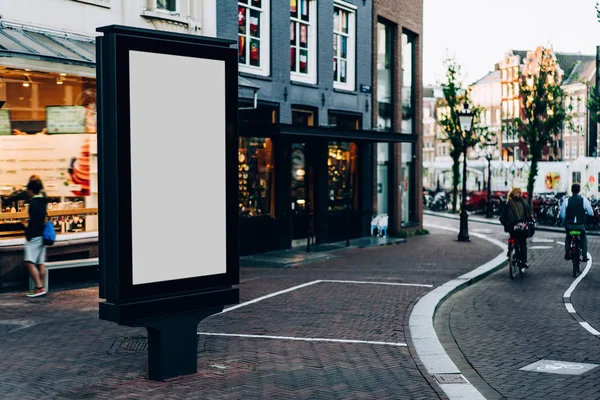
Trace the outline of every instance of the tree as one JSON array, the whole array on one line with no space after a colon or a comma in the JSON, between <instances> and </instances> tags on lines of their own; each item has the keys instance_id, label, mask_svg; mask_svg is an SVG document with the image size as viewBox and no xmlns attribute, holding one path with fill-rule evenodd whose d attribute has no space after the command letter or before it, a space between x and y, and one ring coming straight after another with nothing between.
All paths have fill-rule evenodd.
<instances>
[{"instance_id":1,"label":"tree","mask_svg":"<svg viewBox=\"0 0 600 400\"><path fill-rule=\"evenodd\" d=\"M520 137L527 146L529 159L531 164L527 188L529 195L529 203L532 207L534 185L538 169L538 164L542 157L543 148L559 137L564 124L571 124L571 119L568 108L565 106L566 94L561 86L562 72L551 49L537 47L535 59L527 65L519 77L520 107L520 115L514 121L519 132Z\"/></svg>"},{"instance_id":2,"label":"tree","mask_svg":"<svg viewBox=\"0 0 600 400\"><path fill-rule=\"evenodd\" d=\"M462 81L460 79L460 67L454 59L448 59L444 62L446 69L446 81L442 86L444 99L439 105L445 108L446 112L443 113L439 123L445 135L442 140L450 142L450 155L453 161L452 169L453 177L452 182L453 186L452 207L452 212L456 212L458 188L460 177L460 159L461 153L466 160L467 155L467 150L477 144L489 139L489 131L485 128L479 126L481 108L473 106L470 101L471 108L475 113L472 130L466 135L461 129L458 114L459 111L463 109L464 102L468 100L468 92L463 87Z\"/></svg>"}]
</instances>

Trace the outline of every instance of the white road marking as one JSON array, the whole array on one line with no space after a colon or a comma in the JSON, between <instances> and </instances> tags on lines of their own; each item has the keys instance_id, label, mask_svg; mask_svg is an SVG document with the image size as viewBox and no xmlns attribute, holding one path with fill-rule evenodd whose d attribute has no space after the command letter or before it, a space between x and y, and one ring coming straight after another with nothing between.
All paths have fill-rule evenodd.
<instances>
[{"instance_id":1,"label":"white road marking","mask_svg":"<svg viewBox=\"0 0 600 400\"><path fill-rule=\"evenodd\" d=\"M261 301L278 295L286 293L315 284L320 282L320 280L316 280L303 284L299 285L283 290L269 294L237 305L224 309L220 314L227 312Z\"/></svg>"},{"instance_id":2,"label":"white road marking","mask_svg":"<svg viewBox=\"0 0 600 400\"><path fill-rule=\"evenodd\" d=\"M576 313L576 311L571 303L565 303L565 307L566 307L568 312L571 313Z\"/></svg>"},{"instance_id":3,"label":"white road marking","mask_svg":"<svg viewBox=\"0 0 600 400\"><path fill-rule=\"evenodd\" d=\"M531 238L532 242L537 243L551 243L555 241L553 239L539 238Z\"/></svg>"},{"instance_id":4,"label":"white road marking","mask_svg":"<svg viewBox=\"0 0 600 400\"><path fill-rule=\"evenodd\" d=\"M235 334L219 333L197 332L198 335L215 336L233 337L256 338L268 339L289 340L296 341L319 342L347 343L352 344L359 344L382 345L401 347L407 347L406 343L387 342L371 341L360 340L342 339L313 338L290 337L282 336L257 335L247 334Z\"/></svg>"},{"instance_id":5,"label":"white road marking","mask_svg":"<svg viewBox=\"0 0 600 400\"><path fill-rule=\"evenodd\" d=\"M556 243L563 246L565 245L564 242L559 241L555 241L555 243Z\"/></svg>"},{"instance_id":6,"label":"white road marking","mask_svg":"<svg viewBox=\"0 0 600 400\"><path fill-rule=\"evenodd\" d=\"M563 297L566 298L570 298L572 293L581 281L587 274L591 268L592 264L592 257L590 253L588 251L588 257L589 259L587 263L586 267L579 277L576 278L564 294Z\"/></svg>"},{"instance_id":7,"label":"white road marking","mask_svg":"<svg viewBox=\"0 0 600 400\"><path fill-rule=\"evenodd\" d=\"M585 322L580 322L580 325L589 332L594 335L600 335L600 332L593 328L589 323Z\"/></svg>"},{"instance_id":8,"label":"white road marking","mask_svg":"<svg viewBox=\"0 0 600 400\"><path fill-rule=\"evenodd\" d=\"M434 286L430 284L403 283L389 282L360 281L338 280L321 280L318 282L327 283L336 283L359 284L370 284L379 285L402 286L408 286L425 287L430 288Z\"/></svg>"},{"instance_id":9,"label":"white road marking","mask_svg":"<svg viewBox=\"0 0 600 400\"><path fill-rule=\"evenodd\" d=\"M552 249L552 246L530 246L529 249Z\"/></svg>"}]
</instances>

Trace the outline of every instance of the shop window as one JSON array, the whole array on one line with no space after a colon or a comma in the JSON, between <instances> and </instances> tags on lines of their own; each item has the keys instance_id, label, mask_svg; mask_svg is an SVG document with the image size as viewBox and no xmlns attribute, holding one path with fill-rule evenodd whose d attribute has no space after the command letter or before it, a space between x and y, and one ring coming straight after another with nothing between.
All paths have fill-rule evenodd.
<instances>
[{"instance_id":1,"label":"shop window","mask_svg":"<svg viewBox=\"0 0 600 400\"><path fill-rule=\"evenodd\" d=\"M409 143L402 143L402 150L401 177L402 181L401 185L402 201L402 224L404 224L415 221L416 207L414 199L415 182L414 145Z\"/></svg>"},{"instance_id":2,"label":"shop window","mask_svg":"<svg viewBox=\"0 0 600 400\"><path fill-rule=\"evenodd\" d=\"M256 109L251 109L239 110L239 124L273 124L277 122L278 118L277 112L278 110L276 106L267 105L263 105L259 104ZM251 107L252 103L253 102L240 100L240 107Z\"/></svg>"},{"instance_id":3,"label":"shop window","mask_svg":"<svg viewBox=\"0 0 600 400\"><path fill-rule=\"evenodd\" d=\"M316 83L316 36L317 0L290 0L290 63L291 79L297 81L307 83Z\"/></svg>"},{"instance_id":4,"label":"shop window","mask_svg":"<svg viewBox=\"0 0 600 400\"><path fill-rule=\"evenodd\" d=\"M249 138L239 137L238 158L238 179L239 201L239 212L242 217L274 216L274 197L275 193L273 189L274 182L273 169L273 150L272 141L268 138Z\"/></svg>"},{"instance_id":5,"label":"shop window","mask_svg":"<svg viewBox=\"0 0 600 400\"><path fill-rule=\"evenodd\" d=\"M270 58L270 27L269 0L238 0L238 60L240 67L240 71L250 73L266 76L269 76Z\"/></svg>"},{"instance_id":6,"label":"shop window","mask_svg":"<svg viewBox=\"0 0 600 400\"><path fill-rule=\"evenodd\" d=\"M178 0L156 0L156 10L165 12L174 13L178 12L179 10Z\"/></svg>"},{"instance_id":7,"label":"shop window","mask_svg":"<svg viewBox=\"0 0 600 400\"><path fill-rule=\"evenodd\" d=\"M394 58L393 50L394 46L393 35L394 29L392 25L378 21L377 26L377 123L376 130L391 131L393 128L393 72Z\"/></svg>"},{"instance_id":8,"label":"shop window","mask_svg":"<svg viewBox=\"0 0 600 400\"><path fill-rule=\"evenodd\" d=\"M292 109L292 124L295 125L309 127L315 125L316 117L316 111L308 109Z\"/></svg>"},{"instance_id":9,"label":"shop window","mask_svg":"<svg viewBox=\"0 0 600 400\"><path fill-rule=\"evenodd\" d=\"M346 3L337 1L334 4L334 26L333 45L334 49L333 70L333 79L335 88L353 91L355 88L355 37L356 35L355 22L356 7Z\"/></svg>"},{"instance_id":10,"label":"shop window","mask_svg":"<svg viewBox=\"0 0 600 400\"><path fill-rule=\"evenodd\" d=\"M358 206L355 202L358 196L354 196L354 192L357 188L357 145L349 142L329 142L328 147L328 177L329 211L339 211L352 209Z\"/></svg>"},{"instance_id":11,"label":"shop window","mask_svg":"<svg viewBox=\"0 0 600 400\"><path fill-rule=\"evenodd\" d=\"M388 193L389 179L388 170L390 147L389 143L377 143L377 210L377 214L379 215L388 213L388 207L389 197ZM442 155L443 146L438 147L438 155Z\"/></svg>"},{"instance_id":12,"label":"shop window","mask_svg":"<svg viewBox=\"0 0 600 400\"><path fill-rule=\"evenodd\" d=\"M414 134L414 106L415 90L414 86L415 56L414 58L416 36L411 33L404 32L402 35L402 122L401 133Z\"/></svg>"},{"instance_id":13,"label":"shop window","mask_svg":"<svg viewBox=\"0 0 600 400\"><path fill-rule=\"evenodd\" d=\"M330 127L334 127L347 130L357 130L361 129L361 116L334 112L329 112L328 119L328 124Z\"/></svg>"}]
</instances>

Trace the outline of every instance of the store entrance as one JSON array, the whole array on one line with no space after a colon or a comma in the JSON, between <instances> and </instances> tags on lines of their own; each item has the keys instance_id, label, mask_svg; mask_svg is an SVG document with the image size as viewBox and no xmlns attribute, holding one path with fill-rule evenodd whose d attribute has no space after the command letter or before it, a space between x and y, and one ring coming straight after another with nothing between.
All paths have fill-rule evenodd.
<instances>
[{"instance_id":1,"label":"store entrance","mask_svg":"<svg viewBox=\"0 0 600 400\"><path fill-rule=\"evenodd\" d=\"M291 164L291 205L292 227L292 246L295 247L306 244L306 240L310 236L312 241L314 234L314 175L310 160L310 146L303 142L298 143L292 143Z\"/></svg>"}]
</instances>

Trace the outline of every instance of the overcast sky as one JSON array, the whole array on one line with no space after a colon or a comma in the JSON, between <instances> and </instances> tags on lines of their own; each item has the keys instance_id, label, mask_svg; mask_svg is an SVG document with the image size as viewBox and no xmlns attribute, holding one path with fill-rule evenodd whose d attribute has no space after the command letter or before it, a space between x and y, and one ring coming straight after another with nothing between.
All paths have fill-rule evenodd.
<instances>
[{"instance_id":1,"label":"overcast sky","mask_svg":"<svg viewBox=\"0 0 600 400\"><path fill-rule=\"evenodd\" d=\"M466 75L466 83L471 83L488 73L509 49L529 50L541 45L552 45L556 51L590 54L595 54L596 45L600 45L600 24L597 20L594 0L424 0L423 69L425 85L434 84L444 77L443 61L446 54L453 54Z\"/></svg>"}]
</instances>

